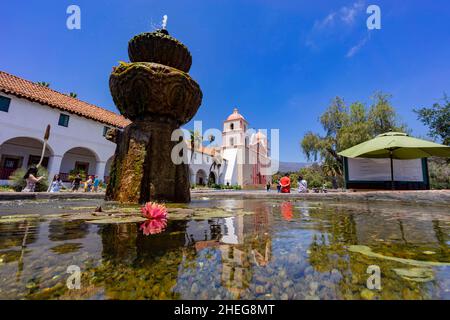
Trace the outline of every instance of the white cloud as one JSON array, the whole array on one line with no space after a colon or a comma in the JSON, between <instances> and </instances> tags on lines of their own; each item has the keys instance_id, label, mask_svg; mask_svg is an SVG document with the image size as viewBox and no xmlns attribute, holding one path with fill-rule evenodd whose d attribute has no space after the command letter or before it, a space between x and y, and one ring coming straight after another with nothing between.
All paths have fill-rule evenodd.
<instances>
[{"instance_id":1,"label":"white cloud","mask_svg":"<svg viewBox=\"0 0 450 320\"><path fill-rule=\"evenodd\" d=\"M370 33L368 33L365 37L358 42L358 44L357 44L351 48L349 50L346 55L347 58L351 58L352 57L360 51L362 47L364 47L370 38Z\"/></svg>"},{"instance_id":2,"label":"white cloud","mask_svg":"<svg viewBox=\"0 0 450 320\"><path fill-rule=\"evenodd\" d=\"M305 45L309 48L316 51L320 48L319 42L322 46L335 40L341 41L353 34L354 28L358 25L354 22L365 13L365 0L357 0L348 5L343 6L332 12L322 19L316 20L311 31L306 38ZM366 44L370 39L370 34L366 34L359 42L347 51L346 57L350 58L357 54ZM365 24L360 27L366 27Z\"/></svg>"},{"instance_id":3,"label":"white cloud","mask_svg":"<svg viewBox=\"0 0 450 320\"><path fill-rule=\"evenodd\" d=\"M362 11L364 5L363 1L358 1L360 2L355 2L352 6L348 7L343 6L340 10L340 17L343 22L347 24L352 24L354 21L358 13Z\"/></svg>"},{"instance_id":4,"label":"white cloud","mask_svg":"<svg viewBox=\"0 0 450 320\"><path fill-rule=\"evenodd\" d=\"M336 20L341 20L344 24L349 25L353 24L356 17L359 13L363 11L364 1L360 1L356 2L349 6L344 6L337 10L327 15L324 19L316 21L314 25L314 29L322 29L326 28L335 24Z\"/></svg>"},{"instance_id":5,"label":"white cloud","mask_svg":"<svg viewBox=\"0 0 450 320\"><path fill-rule=\"evenodd\" d=\"M336 12L332 12L334 13L331 13L321 21L316 21L314 25L314 28L317 29L322 29L327 27L328 26L333 24L336 16Z\"/></svg>"}]
</instances>

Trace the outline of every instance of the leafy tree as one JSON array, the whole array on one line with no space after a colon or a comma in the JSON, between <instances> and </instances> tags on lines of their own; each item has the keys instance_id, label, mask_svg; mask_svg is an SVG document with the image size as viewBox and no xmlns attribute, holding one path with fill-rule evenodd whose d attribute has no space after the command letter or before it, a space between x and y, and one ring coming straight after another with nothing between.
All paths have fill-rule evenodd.
<instances>
[{"instance_id":1,"label":"leafy tree","mask_svg":"<svg viewBox=\"0 0 450 320\"><path fill-rule=\"evenodd\" d=\"M355 102L350 105L346 105L343 98L339 97L334 98L328 108L320 117L320 122L326 134L322 135L310 131L306 133L301 142L301 147L308 160L313 161L321 160L326 165L327 169L326 173L333 177L342 176L342 158L337 154L341 151L368 140L379 134L386 132L390 130L407 132L406 126L398 121L398 117L390 102L391 96L377 91L372 98L374 103L368 108L363 104L359 102Z\"/></svg>"},{"instance_id":2,"label":"leafy tree","mask_svg":"<svg viewBox=\"0 0 450 320\"><path fill-rule=\"evenodd\" d=\"M448 96L445 93L441 103L434 103L432 107L425 107L414 110L417 114L420 121L429 128L428 135L434 139L446 145L450 145L450 101ZM430 158L428 163L429 165L430 185L432 189L450 189L450 159L434 158Z\"/></svg>"},{"instance_id":3,"label":"leafy tree","mask_svg":"<svg viewBox=\"0 0 450 320\"><path fill-rule=\"evenodd\" d=\"M433 106L429 108L425 107L419 109L415 109L414 112L416 112L420 121L430 129L428 133L430 137L440 140L443 144L450 145L450 101L448 96L445 93L441 103L434 103Z\"/></svg>"}]
</instances>

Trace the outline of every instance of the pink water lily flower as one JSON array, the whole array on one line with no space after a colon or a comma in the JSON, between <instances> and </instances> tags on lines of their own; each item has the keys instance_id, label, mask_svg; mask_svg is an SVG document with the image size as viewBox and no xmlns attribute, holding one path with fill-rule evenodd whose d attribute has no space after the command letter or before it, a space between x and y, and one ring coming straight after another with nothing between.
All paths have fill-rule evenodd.
<instances>
[{"instance_id":1,"label":"pink water lily flower","mask_svg":"<svg viewBox=\"0 0 450 320\"><path fill-rule=\"evenodd\" d=\"M141 209L142 214L145 218L150 219L167 219L167 215L168 213L167 209L164 205L153 202L147 202Z\"/></svg>"},{"instance_id":2,"label":"pink water lily flower","mask_svg":"<svg viewBox=\"0 0 450 320\"><path fill-rule=\"evenodd\" d=\"M165 230L165 229L167 225L167 219L151 219L144 222L140 225L140 230L142 230L144 235L149 236L147 235L152 235L160 233Z\"/></svg>"}]
</instances>

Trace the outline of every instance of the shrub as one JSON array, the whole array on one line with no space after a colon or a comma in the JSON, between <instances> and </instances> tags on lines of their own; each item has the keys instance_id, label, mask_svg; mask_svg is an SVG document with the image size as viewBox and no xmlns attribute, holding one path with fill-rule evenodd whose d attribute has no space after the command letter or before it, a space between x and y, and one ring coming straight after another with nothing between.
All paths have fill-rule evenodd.
<instances>
[{"instance_id":1,"label":"shrub","mask_svg":"<svg viewBox=\"0 0 450 320\"><path fill-rule=\"evenodd\" d=\"M87 176L85 171L83 170L74 169L69 172L69 178L68 176L69 181L73 181L78 173L80 175L83 180L83 181L87 180Z\"/></svg>"},{"instance_id":2,"label":"shrub","mask_svg":"<svg viewBox=\"0 0 450 320\"><path fill-rule=\"evenodd\" d=\"M26 182L24 178L23 178L26 172L26 170L21 168L14 171L14 172L10 177L14 191L18 192L22 191L25 187L26 186ZM37 182L35 190L37 192L45 192L47 191L49 186L48 181L48 172L46 168L42 167L41 166L38 170L38 177L43 176L45 176L44 180L43 178L38 184Z\"/></svg>"},{"instance_id":3,"label":"shrub","mask_svg":"<svg viewBox=\"0 0 450 320\"><path fill-rule=\"evenodd\" d=\"M431 189L450 189L450 165L446 159L430 158L428 164L429 168L430 186Z\"/></svg>"}]
</instances>

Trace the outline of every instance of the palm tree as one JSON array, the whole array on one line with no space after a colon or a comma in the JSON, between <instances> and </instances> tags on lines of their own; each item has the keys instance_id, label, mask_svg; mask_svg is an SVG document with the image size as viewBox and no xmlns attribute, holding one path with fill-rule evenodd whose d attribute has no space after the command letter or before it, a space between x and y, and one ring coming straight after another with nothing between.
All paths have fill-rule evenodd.
<instances>
[{"instance_id":1,"label":"palm tree","mask_svg":"<svg viewBox=\"0 0 450 320\"><path fill-rule=\"evenodd\" d=\"M202 138L201 134L197 131L191 130L189 130L190 134L191 156L191 161L192 159L195 151L195 147L199 145L201 146Z\"/></svg>"}]
</instances>

